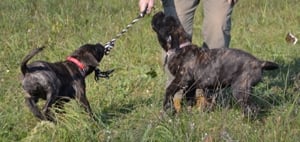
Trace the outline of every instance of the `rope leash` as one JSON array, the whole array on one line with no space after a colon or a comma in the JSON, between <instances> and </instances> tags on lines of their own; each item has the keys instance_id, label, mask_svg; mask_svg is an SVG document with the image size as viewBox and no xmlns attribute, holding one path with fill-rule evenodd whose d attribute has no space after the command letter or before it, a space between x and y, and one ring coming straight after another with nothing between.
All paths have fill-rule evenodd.
<instances>
[{"instance_id":1,"label":"rope leash","mask_svg":"<svg viewBox=\"0 0 300 142\"><path fill-rule=\"evenodd\" d=\"M123 35L137 22L146 15L147 7L147 5L145 9L145 10L138 15L131 23L126 26L126 28L125 28L119 33L110 41L106 43L104 47L105 49L105 54L108 55L110 51L114 46L115 45L115 41Z\"/></svg>"}]
</instances>

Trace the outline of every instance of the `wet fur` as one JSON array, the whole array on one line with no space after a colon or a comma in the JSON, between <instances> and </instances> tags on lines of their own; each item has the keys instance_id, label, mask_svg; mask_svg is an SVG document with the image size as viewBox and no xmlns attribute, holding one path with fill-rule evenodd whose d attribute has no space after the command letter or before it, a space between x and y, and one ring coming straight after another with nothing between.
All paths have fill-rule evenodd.
<instances>
[{"instance_id":1,"label":"wet fur","mask_svg":"<svg viewBox=\"0 0 300 142\"><path fill-rule=\"evenodd\" d=\"M166 89L163 105L164 112L165 111L170 108L173 103L174 94L182 89L186 92L197 89L209 90L227 87L231 87L233 95L243 110L245 114L254 114L257 112L257 108L253 103L249 101L249 97L251 94L251 88L261 81L263 70L273 70L278 68L278 64L268 61L263 61L244 51L231 48L209 49L204 42L203 48L200 48L196 45L193 44L180 48L180 44L188 41L188 37L178 20L170 16L165 16L163 12L159 12L153 16L152 23L152 28L157 34L158 40L161 46L167 53L165 65L166 65L171 73L175 78ZM207 93L204 97L208 97Z\"/></svg>"}]
</instances>

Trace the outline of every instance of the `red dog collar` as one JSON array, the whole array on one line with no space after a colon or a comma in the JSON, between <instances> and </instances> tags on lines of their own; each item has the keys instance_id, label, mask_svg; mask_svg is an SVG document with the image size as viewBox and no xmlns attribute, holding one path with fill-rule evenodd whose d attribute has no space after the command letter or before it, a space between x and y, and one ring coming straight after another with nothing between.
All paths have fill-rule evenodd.
<instances>
[{"instance_id":1,"label":"red dog collar","mask_svg":"<svg viewBox=\"0 0 300 142\"><path fill-rule=\"evenodd\" d=\"M77 59L70 56L68 58L67 56L67 61L73 62L75 64L82 70L84 70L84 65L78 60Z\"/></svg>"}]
</instances>

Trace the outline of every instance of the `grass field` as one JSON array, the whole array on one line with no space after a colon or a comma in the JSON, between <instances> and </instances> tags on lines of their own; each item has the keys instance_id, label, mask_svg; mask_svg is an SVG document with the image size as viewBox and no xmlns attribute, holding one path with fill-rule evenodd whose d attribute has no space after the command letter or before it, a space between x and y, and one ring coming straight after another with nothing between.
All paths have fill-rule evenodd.
<instances>
[{"instance_id":1,"label":"grass field","mask_svg":"<svg viewBox=\"0 0 300 142\"><path fill-rule=\"evenodd\" d=\"M146 16L140 21L134 25L132 29L117 41L115 46L109 55L104 57L99 68L104 70L113 68L117 70L109 80L103 79L95 83L92 75L87 78L87 96L99 122L92 121L76 101L72 101L65 106L67 114L58 114L58 123L42 122L35 118L24 103L24 94L21 85L20 61L30 50L43 45L47 47L42 53L35 56L33 60L45 60L53 62L64 60L70 53L83 44L88 43L105 43L110 40L138 15L138 0L88 0L84 1L74 0L0 0L0 6L0 109L0 141L7 142L21 141L28 142L60 142L64 141L73 142L107 141L116 142L144 142L148 141L163 142L178 142L223 141L230 142L234 141L265 142L296 142L300 140L300 43L293 45L286 43L285 39L286 33L291 32L300 38L300 0L240 0L234 9L231 47L242 49L253 54L259 58L276 62L281 65L279 70L265 73L264 82L255 87L253 97L265 109L258 120L251 121L243 117L240 108L235 106L231 101L229 108L219 104L213 112L199 112L195 110L191 113L183 112L176 117L167 117L159 120L159 111L161 110L166 78L162 65L162 52L155 35L151 28L150 23L153 13ZM194 27L194 44L202 44L201 30L202 10L199 6ZM161 5L157 0L155 12L161 10Z\"/></svg>"}]
</instances>

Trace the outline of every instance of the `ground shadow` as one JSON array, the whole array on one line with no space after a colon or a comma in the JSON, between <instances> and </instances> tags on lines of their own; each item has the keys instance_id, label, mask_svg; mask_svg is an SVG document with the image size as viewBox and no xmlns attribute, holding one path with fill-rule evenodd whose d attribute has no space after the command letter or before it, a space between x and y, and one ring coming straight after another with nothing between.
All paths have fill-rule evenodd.
<instances>
[{"instance_id":1,"label":"ground shadow","mask_svg":"<svg viewBox=\"0 0 300 142\"><path fill-rule=\"evenodd\" d=\"M125 103L121 105L120 106L119 102L116 102L107 107L103 108L101 112L95 114L95 117L99 118L103 124L108 125L112 123L115 119L115 118L122 117L122 115L128 114L132 112L139 106L142 104L147 106L153 103L152 99L154 98L136 97L138 98L132 99L127 103Z\"/></svg>"}]
</instances>

